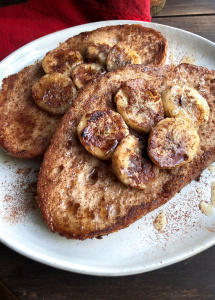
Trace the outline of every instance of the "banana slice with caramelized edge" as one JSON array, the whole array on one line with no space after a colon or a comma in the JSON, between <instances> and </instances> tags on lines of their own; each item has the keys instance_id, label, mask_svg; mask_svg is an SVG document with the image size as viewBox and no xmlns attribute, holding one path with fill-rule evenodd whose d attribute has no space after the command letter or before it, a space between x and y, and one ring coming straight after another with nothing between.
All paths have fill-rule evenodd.
<instances>
[{"instance_id":1,"label":"banana slice with caramelized edge","mask_svg":"<svg viewBox=\"0 0 215 300\"><path fill-rule=\"evenodd\" d=\"M91 80L97 77L106 73L106 72L102 67L102 66L96 63L84 63L79 65L74 68L71 75L74 83L78 89L82 88L84 86Z\"/></svg>"},{"instance_id":2,"label":"banana slice with caramelized edge","mask_svg":"<svg viewBox=\"0 0 215 300\"><path fill-rule=\"evenodd\" d=\"M79 64L84 63L81 53L67 48L66 49L57 47L59 48L57 48L48 52L43 59L42 64L45 73L50 74L56 72L58 72L66 75L70 77L71 75L72 69Z\"/></svg>"},{"instance_id":3,"label":"banana slice with caramelized edge","mask_svg":"<svg viewBox=\"0 0 215 300\"><path fill-rule=\"evenodd\" d=\"M175 85L169 87L164 91L162 93L162 99L164 107L165 115L168 117L174 117L181 118L191 123L196 127L200 126L204 123L208 121L209 117L210 110L207 101L200 95L196 89L185 86Z\"/></svg>"},{"instance_id":4,"label":"banana slice with caramelized edge","mask_svg":"<svg viewBox=\"0 0 215 300\"><path fill-rule=\"evenodd\" d=\"M164 118L164 111L162 102L160 94L144 79L135 79L127 81L123 84L115 96L115 100L117 108L117 110L121 115L127 124L134 129L139 132L143 132L147 133L150 132L151 128L155 126L158 122Z\"/></svg>"},{"instance_id":5,"label":"banana slice with caramelized edge","mask_svg":"<svg viewBox=\"0 0 215 300\"><path fill-rule=\"evenodd\" d=\"M120 143L114 152L112 158L112 167L114 172L120 181L125 185L141 189L144 189L150 186L158 176L158 167L153 164L150 160L145 158L141 156L140 151L139 139L132 135L129 135L122 139Z\"/></svg>"},{"instance_id":6,"label":"banana slice with caramelized edge","mask_svg":"<svg viewBox=\"0 0 215 300\"><path fill-rule=\"evenodd\" d=\"M86 52L86 54L88 61L97 63L101 64L103 68L106 68L106 63L107 57L109 52L112 47L110 45L106 44L90 44L87 49Z\"/></svg>"},{"instance_id":7,"label":"banana slice with caramelized edge","mask_svg":"<svg viewBox=\"0 0 215 300\"><path fill-rule=\"evenodd\" d=\"M185 164L189 162L193 159L197 152L199 148L200 140L196 129L191 123L184 120L180 118L166 118L158 123L152 130L149 136L148 145L148 153L153 162L163 169L172 169L180 166Z\"/></svg>"},{"instance_id":8,"label":"banana slice with caramelized edge","mask_svg":"<svg viewBox=\"0 0 215 300\"><path fill-rule=\"evenodd\" d=\"M104 160L110 160L112 156L113 152L117 146L120 140L129 134L129 130L122 117L117 113L109 109L110 110L96 110L92 112L86 113L82 118L77 128L78 137L81 143L85 148L88 152L97 157Z\"/></svg>"},{"instance_id":9,"label":"banana slice with caramelized edge","mask_svg":"<svg viewBox=\"0 0 215 300\"><path fill-rule=\"evenodd\" d=\"M128 64L141 64L141 59L137 52L133 50L128 46L127 46L116 44L110 51L107 57L107 70L109 71L113 71L118 68L121 67L122 67Z\"/></svg>"},{"instance_id":10,"label":"banana slice with caramelized edge","mask_svg":"<svg viewBox=\"0 0 215 300\"><path fill-rule=\"evenodd\" d=\"M53 114L64 114L71 105L74 98L77 94L77 91L71 79L67 76L63 74L59 73L54 73L52 74L47 74L40 78L32 87L32 95L37 105L44 110Z\"/></svg>"}]
</instances>

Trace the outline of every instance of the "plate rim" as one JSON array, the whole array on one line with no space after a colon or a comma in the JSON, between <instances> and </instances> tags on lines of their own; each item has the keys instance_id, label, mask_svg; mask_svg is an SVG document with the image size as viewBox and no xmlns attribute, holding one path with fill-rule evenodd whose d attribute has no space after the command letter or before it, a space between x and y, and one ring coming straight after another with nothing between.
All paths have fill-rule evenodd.
<instances>
[{"instance_id":1,"label":"plate rim","mask_svg":"<svg viewBox=\"0 0 215 300\"><path fill-rule=\"evenodd\" d=\"M73 268L65 266L66 262L62 265L58 259L54 260L50 259L48 255L44 256L43 259L40 255L36 255L35 251L29 253L29 252L22 248L19 248L8 242L8 240L3 238L0 232L0 242L14 251L20 254L33 260L44 264L53 267L64 270L81 274L97 276L125 276L138 274L147 272L159 269L184 260L197 254L204 251L215 244L215 236L213 241L211 238L205 239L208 241L202 246L196 247L196 250L191 249L176 259L175 260L171 259L172 256L163 263L158 263L153 266L144 269L144 266L134 269L127 267L122 268L113 272L109 266L108 270L102 270L99 268L94 267L94 268L89 267L85 269L76 267ZM157 23L128 20L114 20L110 21L102 21L84 24L75 26L54 32L34 40L21 47L3 59L0 63L0 68L9 62L15 56L20 53L26 48L37 43L40 43L47 38L51 38L55 35L64 32L68 32L77 30L84 31L88 31L87 29L80 30L90 25L89 31L93 30L93 29L106 26L122 24L140 24L147 27L152 28L159 31L159 27L174 30L188 34L205 41L215 47L215 43L209 40L194 33L184 30L170 26ZM4 79L3 78L0 74L0 79Z\"/></svg>"}]
</instances>

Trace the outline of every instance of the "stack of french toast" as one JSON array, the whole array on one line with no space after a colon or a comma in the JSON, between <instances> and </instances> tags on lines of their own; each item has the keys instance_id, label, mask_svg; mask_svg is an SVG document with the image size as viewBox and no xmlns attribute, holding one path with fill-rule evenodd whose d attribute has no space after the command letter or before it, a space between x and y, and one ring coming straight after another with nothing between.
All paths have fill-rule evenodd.
<instances>
[{"instance_id":1,"label":"stack of french toast","mask_svg":"<svg viewBox=\"0 0 215 300\"><path fill-rule=\"evenodd\" d=\"M165 203L200 174L215 159L215 71L202 67L189 64L181 64L177 66L165 64L167 53L167 41L158 31L135 24L103 27L90 32L84 32L67 40L56 48L48 52L43 59L4 79L0 96L0 145L8 154L21 158L32 158L43 157L37 185L37 201L44 219L51 231L71 239L84 239L103 236L125 228L146 214Z\"/></svg>"}]
</instances>

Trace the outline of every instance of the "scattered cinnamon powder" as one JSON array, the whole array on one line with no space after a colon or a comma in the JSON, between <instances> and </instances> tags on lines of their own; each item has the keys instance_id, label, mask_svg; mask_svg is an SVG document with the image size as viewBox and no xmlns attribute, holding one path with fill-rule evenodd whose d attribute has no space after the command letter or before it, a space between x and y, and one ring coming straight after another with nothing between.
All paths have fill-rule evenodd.
<instances>
[{"instance_id":1,"label":"scattered cinnamon powder","mask_svg":"<svg viewBox=\"0 0 215 300\"><path fill-rule=\"evenodd\" d=\"M32 169L30 168L18 168L16 172L16 174L20 174L24 176L28 176L30 173Z\"/></svg>"},{"instance_id":2,"label":"scattered cinnamon powder","mask_svg":"<svg viewBox=\"0 0 215 300\"><path fill-rule=\"evenodd\" d=\"M27 220L29 215L30 214L38 209L35 197L36 197L36 188L37 182L36 180L32 181L30 180L29 175L33 170L30 168L20 168L15 171L15 173L17 176L17 180L11 184L7 185L7 191L4 197L3 204L5 208L6 213L3 217L5 221L11 224ZM37 170L35 176L38 172Z\"/></svg>"}]
</instances>

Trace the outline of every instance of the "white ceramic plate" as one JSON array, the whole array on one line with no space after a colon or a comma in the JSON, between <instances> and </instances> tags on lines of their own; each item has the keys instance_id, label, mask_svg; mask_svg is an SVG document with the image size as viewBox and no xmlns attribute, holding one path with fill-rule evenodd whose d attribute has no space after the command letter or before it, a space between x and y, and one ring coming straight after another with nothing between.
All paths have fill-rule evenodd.
<instances>
[{"instance_id":1,"label":"white ceramic plate","mask_svg":"<svg viewBox=\"0 0 215 300\"><path fill-rule=\"evenodd\" d=\"M6 155L4 151L0 150L0 209L1 213L0 224L0 241L16 251L32 259L62 269L85 274L113 276L136 274L160 268L187 258L215 244L215 217L204 216L198 207L201 200L210 202L211 194L211 182L215 181L215 177L209 169L204 171L199 182L194 181L164 206L154 211L133 224L128 228L104 237L100 240L75 241L66 239L50 232L42 219L34 199L36 183L36 178L40 165L39 161L17 159ZM90 30L107 25L139 23L160 31L168 39L169 46L167 62L190 62L210 68L215 69L214 55L215 51L215 44L205 39L193 34L177 29L157 24L129 21L108 21L106 22L93 23L75 27L51 34L30 43L15 52L2 61L0 65L1 72L0 79L18 71L24 67L43 57L48 50L53 49L68 38L81 32ZM154 229L153 222L156 216L164 210L168 219L168 223L162 234Z\"/></svg>"}]
</instances>

